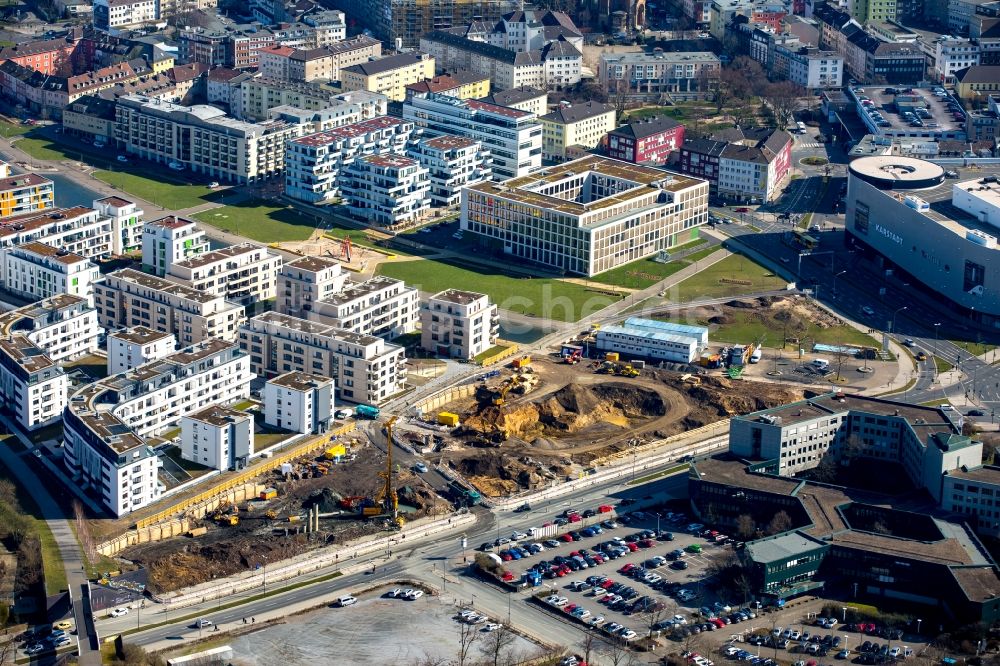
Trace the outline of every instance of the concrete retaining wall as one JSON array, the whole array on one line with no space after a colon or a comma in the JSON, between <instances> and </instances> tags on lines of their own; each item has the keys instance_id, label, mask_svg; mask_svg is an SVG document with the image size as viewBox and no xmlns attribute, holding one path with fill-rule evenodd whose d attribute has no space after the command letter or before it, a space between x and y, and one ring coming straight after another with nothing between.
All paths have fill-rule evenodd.
<instances>
[{"instance_id":1,"label":"concrete retaining wall","mask_svg":"<svg viewBox=\"0 0 1000 666\"><path fill-rule=\"evenodd\" d=\"M427 414L448 403L456 400L469 397L476 393L476 384L466 384L461 386L457 386L437 394L426 400L413 406L422 414Z\"/></svg>"}]
</instances>

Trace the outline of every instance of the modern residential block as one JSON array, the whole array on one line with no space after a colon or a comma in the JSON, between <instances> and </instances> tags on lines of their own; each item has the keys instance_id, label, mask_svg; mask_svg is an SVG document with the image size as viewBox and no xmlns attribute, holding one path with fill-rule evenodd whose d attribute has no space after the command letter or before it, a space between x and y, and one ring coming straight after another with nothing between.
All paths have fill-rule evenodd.
<instances>
[{"instance_id":1,"label":"modern residential block","mask_svg":"<svg viewBox=\"0 0 1000 666\"><path fill-rule=\"evenodd\" d=\"M483 243L516 257L572 273L591 276L668 249L679 242L681 233L707 222L708 184L703 180L597 156L590 156L552 167L540 173L497 183L483 183L463 190L461 228L480 236Z\"/></svg>"},{"instance_id":2,"label":"modern residential block","mask_svg":"<svg viewBox=\"0 0 1000 666\"><path fill-rule=\"evenodd\" d=\"M358 36L338 43L312 49L296 49L286 46L274 46L259 50L259 70L264 76L294 82L306 82L320 79L325 80L339 81L341 68L366 62L371 58L382 56L381 41L365 35Z\"/></svg>"},{"instance_id":3,"label":"modern residential block","mask_svg":"<svg viewBox=\"0 0 1000 666\"><path fill-rule=\"evenodd\" d=\"M94 200L93 207L100 215L110 218L112 230L112 254L120 256L142 251L142 247L144 223L143 212L135 203L117 196L111 196L100 199Z\"/></svg>"},{"instance_id":4,"label":"modern residential block","mask_svg":"<svg viewBox=\"0 0 1000 666\"><path fill-rule=\"evenodd\" d=\"M228 300L247 305L274 298L278 271L281 265L281 256L270 252L267 248L250 243L242 243L217 250L202 253L194 257L175 262L171 266L166 278L195 290L224 297Z\"/></svg>"},{"instance_id":5,"label":"modern residential block","mask_svg":"<svg viewBox=\"0 0 1000 666\"><path fill-rule=\"evenodd\" d=\"M161 331L155 331L144 326L136 326L107 333L107 366L109 375L122 373L173 354L176 350L176 340L173 334Z\"/></svg>"},{"instance_id":6,"label":"modern residential block","mask_svg":"<svg viewBox=\"0 0 1000 666\"><path fill-rule=\"evenodd\" d=\"M456 70L407 85L406 90L407 97L413 94L423 94L433 92L463 99L476 99L484 97L490 94L491 86L491 79L486 75L479 74L465 70Z\"/></svg>"},{"instance_id":7,"label":"modern residential block","mask_svg":"<svg viewBox=\"0 0 1000 666\"><path fill-rule=\"evenodd\" d=\"M171 281L131 269L123 269L106 275L95 287L95 306L98 311L101 325L110 330L124 327L145 326L154 330L172 333L183 347L215 338L230 341L236 338L238 328L245 318L244 307L221 296L201 292Z\"/></svg>"},{"instance_id":8,"label":"modern residential block","mask_svg":"<svg viewBox=\"0 0 1000 666\"><path fill-rule=\"evenodd\" d=\"M296 317L307 318L309 312L313 310L315 303L337 294L344 288L348 278L338 261L322 257L305 256L282 265L277 277L276 300L275 307L278 312Z\"/></svg>"},{"instance_id":9,"label":"modern residential block","mask_svg":"<svg viewBox=\"0 0 1000 666\"><path fill-rule=\"evenodd\" d=\"M0 398L3 408L13 415L20 426L28 430L33 430L58 421L67 402L69 378L58 365L45 354L44 350L23 333L18 332L0 339Z\"/></svg>"},{"instance_id":10,"label":"modern residential block","mask_svg":"<svg viewBox=\"0 0 1000 666\"><path fill-rule=\"evenodd\" d=\"M403 390L406 378L404 348L384 341L379 337L361 335L321 324L269 311L248 320L240 329L240 346L250 354L252 371L261 376L270 377L294 371L316 374L334 379L340 400L355 403L379 404Z\"/></svg>"},{"instance_id":11,"label":"modern residential block","mask_svg":"<svg viewBox=\"0 0 1000 666\"><path fill-rule=\"evenodd\" d=\"M312 374L297 372L289 372L269 380L265 384L263 392L265 423L270 426L304 434L320 434L327 431L333 419L335 387L333 379Z\"/></svg>"},{"instance_id":12,"label":"modern residential block","mask_svg":"<svg viewBox=\"0 0 1000 666\"><path fill-rule=\"evenodd\" d=\"M430 212L430 187L429 170L413 158L390 154L360 156L346 167L342 176L343 183L342 191L350 215L366 219L377 225L392 227L403 223L419 221Z\"/></svg>"},{"instance_id":13,"label":"modern residential block","mask_svg":"<svg viewBox=\"0 0 1000 666\"><path fill-rule=\"evenodd\" d=\"M423 95L414 94L403 104L403 118L434 134L453 134L476 140L489 150L493 160L492 176L495 181L525 175L541 168L542 138L542 127L535 114L476 100L464 100L434 93Z\"/></svg>"},{"instance_id":14,"label":"modern residential block","mask_svg":"<svg viewBox=\"0 0 1000 666\"><path fill-rule=\"evenodd\" d=\"M470 360L489 349L496 343L499 329L498 309L485 294L449 288L430 297L420 312L421 328L421 347L440 356Z\"/></svg>"},{"instance_id":15,"label":"modern residential block","mask_svg":"<svg viewBox=\"0 0 1000 666\"><path fill-rule=\"evenodd\" d=\"M111 219L94 209L82 207L52 209L21 215L0 220L0 250L31 242L40 242L91 259L102 259L111 257L114 244Z\"/></svg>"},{"instance_id":16,"label":"modern residential block","mask_svg":"<svg viewBox=\"0 0 1000 666\"><path fill-rule=\"evenodd\" d=\"M96 352L99 347L99 340L104 331L99 325L97 311L82 297L66 295L58 295L0 314L0 336L12 335L16 332L25 335L28 341L36 345L55 364L73 360Z\"/></svg>"},{"instance_id":17,"label":"modern residential block","mask_svg":"<svg viewBox=\"0 0 1000 666\"><path fill-rule=\"evenodd\" d=\"M254 453L254 424L252 415L220 405L214 405L201 410L181 417L181 454L183 458L204 466L223 471L244 468Z\"/></svg>"},{"instance_id":18,"label":"modern residential block","mask_svg":"<svg viewBox=\"0 0 1000 666\"><path fill-rule=\"evenodd\" d=\"M437 207L456 207L461 203L461 189L490 179L492 157L479 141L465 137L454 135L442 135L434 137L421 139L410 144L407 150L407 155L419 161L429 171L431 205Z\"/></svg>"},{"instance_id":19,"label":"modern residential block","mask_svg":"<svg viewBox=\"0 0 1000 666\"><path fill-rule=\"evenodd\" d=\"M93 285L100 277L99 268L87 258L38 242L31 242L0 251L3 262L3 286L13 293L29 299L42 299L61 294L83 297L92 303Z\"/></svg>"},{"instance_id":20,"label":"modern residential block","mask_svg":"<svg viewBox=\"0 0 1000 666\"><path fill-rule=\"evenodd\" d=\"M168 480L158 478L158 454L147 444L147 438L179 422L181 418L213 405L226 404L249 397L250 383L254 376L250 371L249 358L235 343L211 340L184 349L162 359L84 386L76 392L64 412L65 443L63 460L67 470L84 490L92 494L116 517L155 502L167 489Z\"/></svg>"},{"instance_id":21,"label":"modern residential block","mask_svg":"<svg viewBox=\"0 0 1000 666\"><path fill-rule=\"evenodd\" d=\"M209 250L209 242L204 233L192 220L175 216L168 216L145 224L142 231L142 239L143 269L153 274L161 277L167 274L175 263L192 258Z\"/></svg>"},{"instance_id":22,"label":"modern residential block","mask_svg":"<svg viewBox=\"0 0 1000 666\"><path fill-rule=\"evenodd\" d=\"M345 281L337 292L313 303L305 318L357 334L393 338L413 332L416 328L419 306L419 296L416 288L408 286L400 280L384 276L374 276L359 282Z\"/></svg>"},{"instance_id":23,"label":"modern residential block","mask_svg":"<svg viewBox=\"0 0 1000 666\"><path fill-rule=\"evenodd\" d=\"M51 180L33 173L5 177L0 180L0 217L4 218L12 216L35 212L54 207L54 185Z\"/></svg>"}]
</instances>

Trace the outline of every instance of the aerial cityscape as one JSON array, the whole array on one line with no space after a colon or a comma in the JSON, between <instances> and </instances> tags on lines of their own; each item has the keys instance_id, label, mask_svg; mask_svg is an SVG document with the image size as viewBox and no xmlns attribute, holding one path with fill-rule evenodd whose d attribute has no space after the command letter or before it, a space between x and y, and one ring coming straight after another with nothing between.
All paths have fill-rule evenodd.
<instances>
[{"instance_id":1,"label":"aerial cityscape","mask_svg":"<svg viewBox=\"0 0 1000 666\"><path fill-rule=\"evenodd\" d=\"M834 666L839 663L974 666L1000 662L1000 152L1000 0L617 0L613 2L490 0L4 0L0 19L0 664L231 665L590 666Z\"/></svg>"}]
</instances>

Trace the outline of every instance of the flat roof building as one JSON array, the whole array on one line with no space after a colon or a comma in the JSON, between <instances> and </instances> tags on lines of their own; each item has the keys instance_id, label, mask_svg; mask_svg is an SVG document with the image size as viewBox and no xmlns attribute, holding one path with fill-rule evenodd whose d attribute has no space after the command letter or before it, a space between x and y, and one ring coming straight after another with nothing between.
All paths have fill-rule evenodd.
<instances>
[{"instance_id":1,"label":"flat roof building","mask_svg":"<svg viewBox=\"0 0 1000 666\"><path fill-rule=\"evenodd\" d=\"M61 294L83 297L92 303L93 285L100 277L99 269L91 260L71 252L38 242L30 242L8 249L0 250L3 262L3 285L10 292L31 300L42 299Z\"/></svg>"},{"instance_id":2,"label":"flat roof building","mask_svg":"<svg viewBox=\"0 0 1000 666\"><path fill-rule=\"evenodd\" d=\"M34 173L28 173L12 176L6 176L0 180L0 218L23 214L32 213L54 207L54 183L49 179Z\"/></svg>"},{"instance_id":3,"label":"flat roof building","mask_svg":"<svg viewBox=\"0 0 1000 666\"><path fill-rule=\"evenodd\" d=\"M244 468L254 453L254 419L250 414L220 405L214 405L181 417L181 456L186 460L221 471Z\"/></svg>"},{"instance_id":4,"label":"flat roof building","mask_svg":"<svg viewBox=\"0 0 1000 666\"><path fill-rule=\"evenodd\" d=\"M486 294L455 289L449 289L430 296L420 312L421 324L421 347L440 356L470 360L491 348L497 340L499 328L498 310Z\"/></svg>"},{"instance_id":5,"label":"flat roof building","mask_svg":"<svg viewBox=\"0 0 1000 666\"><path fill-rule=\"evenodd\" d=\"M166 278L202 292L222 296L228 300L247 305L275 298L277 274L281 265L281 257L264 247L250 243L241 243L216 250L205 252L191 258L172 263Z\"/></svg>"},{"instance_id":6,"label":"flat roof building","mask_svg":"<svg viewBox=\"0 0 1000 666\"><path fill-rule=\"evenodd\" d=\"M654 255L677 244L683 233L707 221L708 185L707 181L597 156L590 156L500 183L483 183L463 190L461 228L479 235L484 244L491 245L516 258L538 263L573 274L593 276L630 262Z\"/></svg>"},{"instance_id":7,"label":"flat roof building","mask_svg":"<svg viewBox=\"0 0 1000 666\"><path fill-rule=\"evenodd\" d=\"M304 434L320 434L326 432L333 420L335 387L331 378L301 372L289 372L269 380L265 384L263 392L265 423L270 426Z\"/></svg>"},{"instance_id":8,"label":"flat roof building","mask_svg":"<svg viewBox=\"0 0 1000 666\"><path fill-rule=\"evenodd\" d=\"M173 334L161 331L155 331L143 326L137 326L107 333L107 358L108 374L119 374L167 356L176 351L176 341Z\"/></svg>"}]
</instances>

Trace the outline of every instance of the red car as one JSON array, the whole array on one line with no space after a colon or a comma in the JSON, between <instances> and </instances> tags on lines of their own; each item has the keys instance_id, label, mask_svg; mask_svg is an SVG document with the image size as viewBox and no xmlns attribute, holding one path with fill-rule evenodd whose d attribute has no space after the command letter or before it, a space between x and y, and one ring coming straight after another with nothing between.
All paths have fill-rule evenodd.
<instances>
[{"instance_id":1,"label":"red car","mask_svg":"<svg viewBox=\"0 0 1000 666\"><path fill-rule=\"evenodd\" d=\"M513 558L509 552L505 551L501 553L500 552L500 556L503 561L508 562L513 560Z\"/></svg>"},{"instance_id":2,"label":"red car","mask_svg":"<svg viewBox=\"0 0 1000 666\"><path fill-rule=\"evenodd\" d=\"M604 589L609 589L613 584L614 586L614 581L610 579L608 579L602 583L598 586Z\"/></svg>"},{"instance_id":3,"label":"red car","mask_svg":"<svg viewBox=\"0 0 1000 666\"><path fill-rule=\"evenodd\" d=\"M643 548L648 548L653 546L654 542L650 539L644 539L640 541L639 540L638 545Z\"/></svg>"},{"instance_id":4,"label":"red car","mask_svg":"<svg viewBox=\"0 0 1000 666\"><path fill-rule=\"evenodd\" d=\"M605 558L601 555L596 553L591 555L592 559L594 559L598 564L602 564L605 562Z\"/></svg>"},{"instance_id":5,"label":"red car","mask_svg":"<svg viewBox=\"0 0 1000 666\"><path fill-rule=\"evenodd\" d=\"M744 213L749 212L750 209L745 207L735 208L734 211L740 213Z\"/></svg>"},{"instance_id":6,"label":"red car","mask_svg":"<svg viewBox=\"0 0 1000 666\"><path fill-rule=\"evenodd\" d=\"M636 567L633 563L629 563L618 569L619 573L626 574L634 568Z\"/></svg>"},{"instance_id":7,"label":"red car","mask_svg":"<svg viewBox=\"0 0 1000 666\"><path fill-rule=\"evenodd\" d=\"M576 604L570 603L563 607L562 610L567 613L570 613L578 607L578 605Z\"/></svg>"},{"instance_id":8,"label":"red car","mask_svg":"<svg viewBox=\"0 0 1000 666\"><path fill-rule=\"evenodd\" d=\"M582 519L580 515L578 514L572 514L568 516L568 521L571 523L580 522Z\"/></svg>"},{"instance_id":9,"label":"red car","mask_svg":"<svg viewBox=\"0 0 1000 666\"><path fill-rule=\"evenodd\" d=\"M560 536L559 539L564 542L573 542L573 538L567 533Z\"/></svg>"},{"instance_id":10,"label":"red car","mask_svg":"<svg viewBox=\"0 0 1000 666\"><path fill-rule=\"evenodd\" d=\"M508 571L505 571L502 576L502 580L506 582L510 582L510 581L514 580L515 576L512 572Z\"/></svg>"},{"instance_id":11,"label":"red car","mask_svg":"<svg viewBox=\"0 0 1000 666\"><path fill-rule=\"evenodd\" d=\"M600 505L597 510L600 513L608 513L612 511L612 506L608 505Z\"/></svg>"},{"instance_id":12,"label":"red car","mask_svg":"<svg viewBox=\"0 0 1000 666\"><path fill-rule=\"evenodd\" d=\"M640 549L639 548L635 543L629 542L624 545L629 549L630 552L635 552Z\"/></svg>"}]
</instances>

